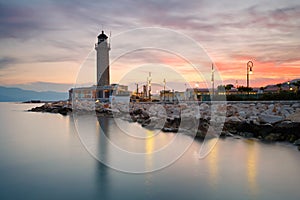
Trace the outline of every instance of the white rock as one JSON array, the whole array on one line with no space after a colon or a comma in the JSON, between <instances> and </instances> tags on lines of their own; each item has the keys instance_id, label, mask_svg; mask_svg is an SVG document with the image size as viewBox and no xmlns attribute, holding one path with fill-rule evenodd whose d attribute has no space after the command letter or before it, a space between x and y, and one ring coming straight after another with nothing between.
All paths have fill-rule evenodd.
<instances>
[{"instance_id":1,"label":"white rock","mask_svg":"<svg viewBox=\"0 0 300 200\"><path fill-rule=\"evenodd\" d=\"M257 116L250 116L249 119L252 120L259 120L259 117Z\"/></svg>"},{"instance_id":2,"label":"white rock","mask_svg":"<svg viewBox=\"0 0 300 200\"><path fill-rule=\"evenodd\" d=\"M227 117L225 121L228 122L241 122L241 120L236 116L230 116L232 117Z\"/></svg>"},{"instance_id":3,"label":"white rock","mask_svg":"<svg viewBox=\"0 0 300 200\"><path fill-rule=\"evenodd\" d=\"M164 126L165 120L164 118L153 117L149 118L151 119L151 121L149 125L151 127L153 126L154 129L160 129Z\"/></svg>"},{"instance_id":4,"label":"white rock","mask_svg":"<svg viewBox=\"0 0 300 200\"><path fill-rule=\"evenodd\" d=\"M178 128L185 130L191 130L195 131L197 130L199 121L194 118L182 118L181 120L180 127Z\"/></svg>"},{"instance_id":5,"label":"white rock","mask_svg":"<svg viewBox=\"0 0 300 200\"><path fill-rule=\"evenodd\" d=\"M274 104L270 104L269 106L268 104L268 109L274 109L275 105L274 107Z\"/></svg>"},{"instance_id":6,"label":"white rock","mask_svg":"<svg viewBox=\"0 0 300 200\"><path fill-rule=\"evenodd\" d=\"M244 118L240 116L238 116L238 119L240 119L240 121L243 121L241 122L246 121L246 118Z\"/></svg>"},{"instance_id":7,"label":"white rock","mask_svg":"<svg viewBox=\"0 0 300 200\"><path fill-rule=\"evenodd\" d=\"M264 114L269 115L273 115L274 114L273 110L274 112L274 107L272 108L270 108L263 112Z\"/></svg>"},{"instance_id":8,"label":"white rock","mask_svg":"<svg viewBox=\"0 0 300 200\"><path fill-rule=\"evenodd\" d=\"M252 122L257 125L260 125L259 121L259 117L257 116L251 116L248 118L249 122Z\"/></svg>"},{"instance_id":9,"label":"white rock","mask_svg":"<svg viewBox=\"0 0 300 200\"><path fill-rule=\"evenodd\" d=\"M245 118L249 118L253 116L257 116L259 113L259 112L255 110L251 110L248 112L247 113Z\"/></svg>"},{"instance_id":10,"label":"white rock","mask_svg":"<svg viewBox=\"0 0 300 200\"><path fill-rule=\"evenodd\" d=\"M242 111L240 111L238 112L239 116L243 117L241 118L246 118L247 114L243 109Z\"/></svg>"},{"instance_id":11,"label":"white rock","mask_svg":"<svg viewBox=\"0 0 300 200\"><path fill-rule=\"evenodd\" d=\"M196 119L200 119L201 117L201 113L198 113L195 115Z\"/></svg>"},{"instance_id":12,"label":"white rock","mask_svg":"<svg viewBox=\"0 0 300 200\"><path fill-rule=\"evenodd\" d=\"M291 106L293 108L300 108L300 103L296 103Z\"/></svg>"},{"instance_id":13,"label":"white rock","mask_svg":"<svg viewBox=\"0 0 300 200\"><path fill-rule=\"evenodd\" d=\"M203 110L201 111L208 110L209 109L209 105L205 103L203 103L199 106L199 110Z\"/></svg>"},{"instance_id":14,"label":"white rock","mask_svg":"<svg viewBox=\"0 0 300 200\"><path fill-rule=\"evenodd\" d=\"M256 125L260 125L260 124L258 120L253 120L253 123Z\"/></svg>"},{"instance_id":15,"label":"white rock","mask_svg":"<svg viewBox=\"0 0 300 200\"><path fill-rule=\"evenodd\" d=\"M187 113L181 113L181 118L193 118L196 116L191 112Z\"/></svg>"},{"instance_id":16,"label":"white rock","mask_svg":"<svg viewBox=\"0 0 300 200\"><path fill-rule=\"evenodd\" d=\"M280 115L286 118L287 117L291 114L288 110L283 109L282 111L281 109Z\"/></svg>"},{"instance_id":17,"label":"white rock","mask_svg":"<svg viewBox=\"0 0 300 200\"><path fill-rule=\"evenodd\" d=\"M165 108L161 105L157 104L153 104L155 105L150 106L148 110L150 115L151 116L155 116L159 114L165 114L166 112Z\"/></svg>"},{"instance_id":18,"label":"white rock","mask_svg":"<svg viewBox=\"0 0 300 200\"><path fill-rule=\"evenodd\" d=\"M126 113L129 112L129 108L128 105L122 104L124 105L120 104L116 106L114 106L112 105L113 108L117 109L122 112Z\"/></svg>"},{"instance_id":19,"label":"white rock","mask_svg":"<svg viewBox=\"0 0 300 200\"><path fill-rule=\"evenodd\" d=\"M284 119L282 116L272 115L265 114L261 114L259 117L260 122L267 123L272 123L270 124L275 123L281 121Z\"/></svg>"},{"instance_id":20,"label":"white rock","mask_svg":"<svg viewBox=\"0 0 300 200\"><path fill-rule=\"evenodd\" d=\"M293 122L300 122L300 112L297 112L293 114L288 116L287 119L292 121Z\"/></svg>"},{"instance_id":21,"label":"white rock","mask_svg":"<svg viewBox=\"0 0 300 200\"><path fill-rule=\"evenodd\" d=\"M166 115L166 110L164 109L162 109L158 111L157 114L158 115L163 115L161 114Z\"/></svg>"}]
</instances>

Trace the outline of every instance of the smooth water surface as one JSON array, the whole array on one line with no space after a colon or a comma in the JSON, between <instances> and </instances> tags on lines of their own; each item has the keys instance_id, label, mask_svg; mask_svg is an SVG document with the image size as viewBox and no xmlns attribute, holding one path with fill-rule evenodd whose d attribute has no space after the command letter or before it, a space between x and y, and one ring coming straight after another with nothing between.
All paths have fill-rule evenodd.
<instances>
[{"instance_id":1,"label":"smooth water surface","mask_svg":"<svg viewBox=\"0 0 300 200\"><path fill-rule=\"evenodd\" d=\"M75 129L73 117L57 114L25 112L25 110L38 105L28 104L0 103L0 178L0 199L131 199L249 199L279 199L300 199L300 154L295 147L284 144L266 144L253 140L227 138L219 140L212 152L204 159L198 159L198 154L202 141L194 141L189 149L185 152L181 158L171 165L155 172L142 174L133 174L121 172L107 167L99 162L91 156L82 144ZM131 142L122 139L118 140L119 136L123 134L110 119L106 119L110 137L124 148L142 152L147 151L169 142L176 135L171 133L159 133L157 142L147 142L143 145L135 145ZM114 159L117 155L99 141L98 147L107 159ZM137 124L126 123L127 128L143 132ZM151 165L151 159L145 159L145 166ZM126 160L121 160L122 164L126 165Z\"/></svg>"}]
</instances>

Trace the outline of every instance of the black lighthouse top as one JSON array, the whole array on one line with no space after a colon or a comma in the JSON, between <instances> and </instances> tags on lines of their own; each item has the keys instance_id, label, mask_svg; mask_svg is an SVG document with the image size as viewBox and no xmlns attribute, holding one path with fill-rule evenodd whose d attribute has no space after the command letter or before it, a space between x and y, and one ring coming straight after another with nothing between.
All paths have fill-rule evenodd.
<instances>
[{"instance_id":1,"label":"black lighthouse top","mask_svg":"<svg viewBox=\"0 0 300 200\"><path fill-rule=\"evenodd\" d=\"M102 30L101 34L98 35L98 44L107 39L108 37L105 33L104 35L104 31Z\"/></svg>"}]
</instances>

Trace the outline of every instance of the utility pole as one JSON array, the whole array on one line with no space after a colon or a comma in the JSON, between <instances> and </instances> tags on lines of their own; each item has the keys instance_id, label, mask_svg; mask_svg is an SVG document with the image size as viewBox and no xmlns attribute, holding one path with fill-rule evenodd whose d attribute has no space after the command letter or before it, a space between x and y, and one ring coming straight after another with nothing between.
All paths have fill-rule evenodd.
<instances>
[{"instance_id":1,"label":"utility pole","mask_svg":"<svg viewBox=\"0 0 300 200\"><path fill-rule=\"evenodd\" d=\"M252 74L253 70L252 71L253 66L253 62L252 61L248 61L247 66L247 84L248 96L250 92L249 87L249 74Z\"/></svg>"},{"instance_id":2,"label":"utility pole","mask_svg":"<svg viewBox=\"0 0 300 200\"><path fill-rule=\"evenodd\" d=\"M215 90L214 85L214 66L212 62L211 76L212 90L212 95L211 95L213 100L214 97L214 92L215 94L214 88Z\"/></svg>"},{"instance_id":3,"label":"utility pole","mask_svg":"<svg viewBox=\"0 0 300 200\"><path fill-rule=\"evenodd\" d=\"M138 84L139 83L136 83L136 93L137 97L139 93Z\"/></svg>"},{"instance_id":4,"label":"utility pole","mask_svg":"<svg viewBox=\"0 0 300 200\"><path fill-rule=\"evenodd\" d=\"M165 101L165 96L166 84L166 79L164 79L163 83L164 81L164 93L163 91L164 97L164 103Z\"/></svg>"},{"instance_id":5,"label":"utility pole","mask_svg":"<svg viewBox=\"0 0 300 200\"><path fill-rule=\"evenodd\" d=\"M148 86L149 92L149 100L151 100L151 79L152 81L151 76L151 72L149 72L149 82Z\"/></svg>"}]
</instances>

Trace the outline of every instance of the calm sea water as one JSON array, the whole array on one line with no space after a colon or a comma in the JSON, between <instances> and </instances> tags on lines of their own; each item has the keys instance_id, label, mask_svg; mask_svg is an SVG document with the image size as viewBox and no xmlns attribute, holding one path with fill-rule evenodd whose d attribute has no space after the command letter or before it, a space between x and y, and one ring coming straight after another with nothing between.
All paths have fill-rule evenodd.
<instances>
[{"instance_id":1,"label":"calm sea water","mask_svg":"<svg viewBox=\"0 0 300 200\"><path fill-rule=\"evenodd\" d=\"M199 159L197 154L202 143L201 141L194 141L188 150L172 165L152 173L138 174L125 173L106 167L91 156L81 142L75 129L73 117L56 114L25 112L25 110L38 105L27 104L0 103L0 195L0 199L131 199L247 199L286 199L300 199L300 154L295 147L284 144L266 144L256 141L242 139L238 140L232 138L220 139L211 153L205 159ZM107 128L111 130L109 137L115 137L121 134L111 119L107 119ZM143 147L124 141L120 138L119 145L142 152ZM102 154L105 154L107 159L112 159L117 155L108 148L101 148ZM133 129L137 132L145 130L134 124L127 123L122 125ZM175 136L173 134L164 135L160 133L161 143L166 142ZM151 149L153 144L145 144L144 150Z\"/></svg>"}]
</instances>

